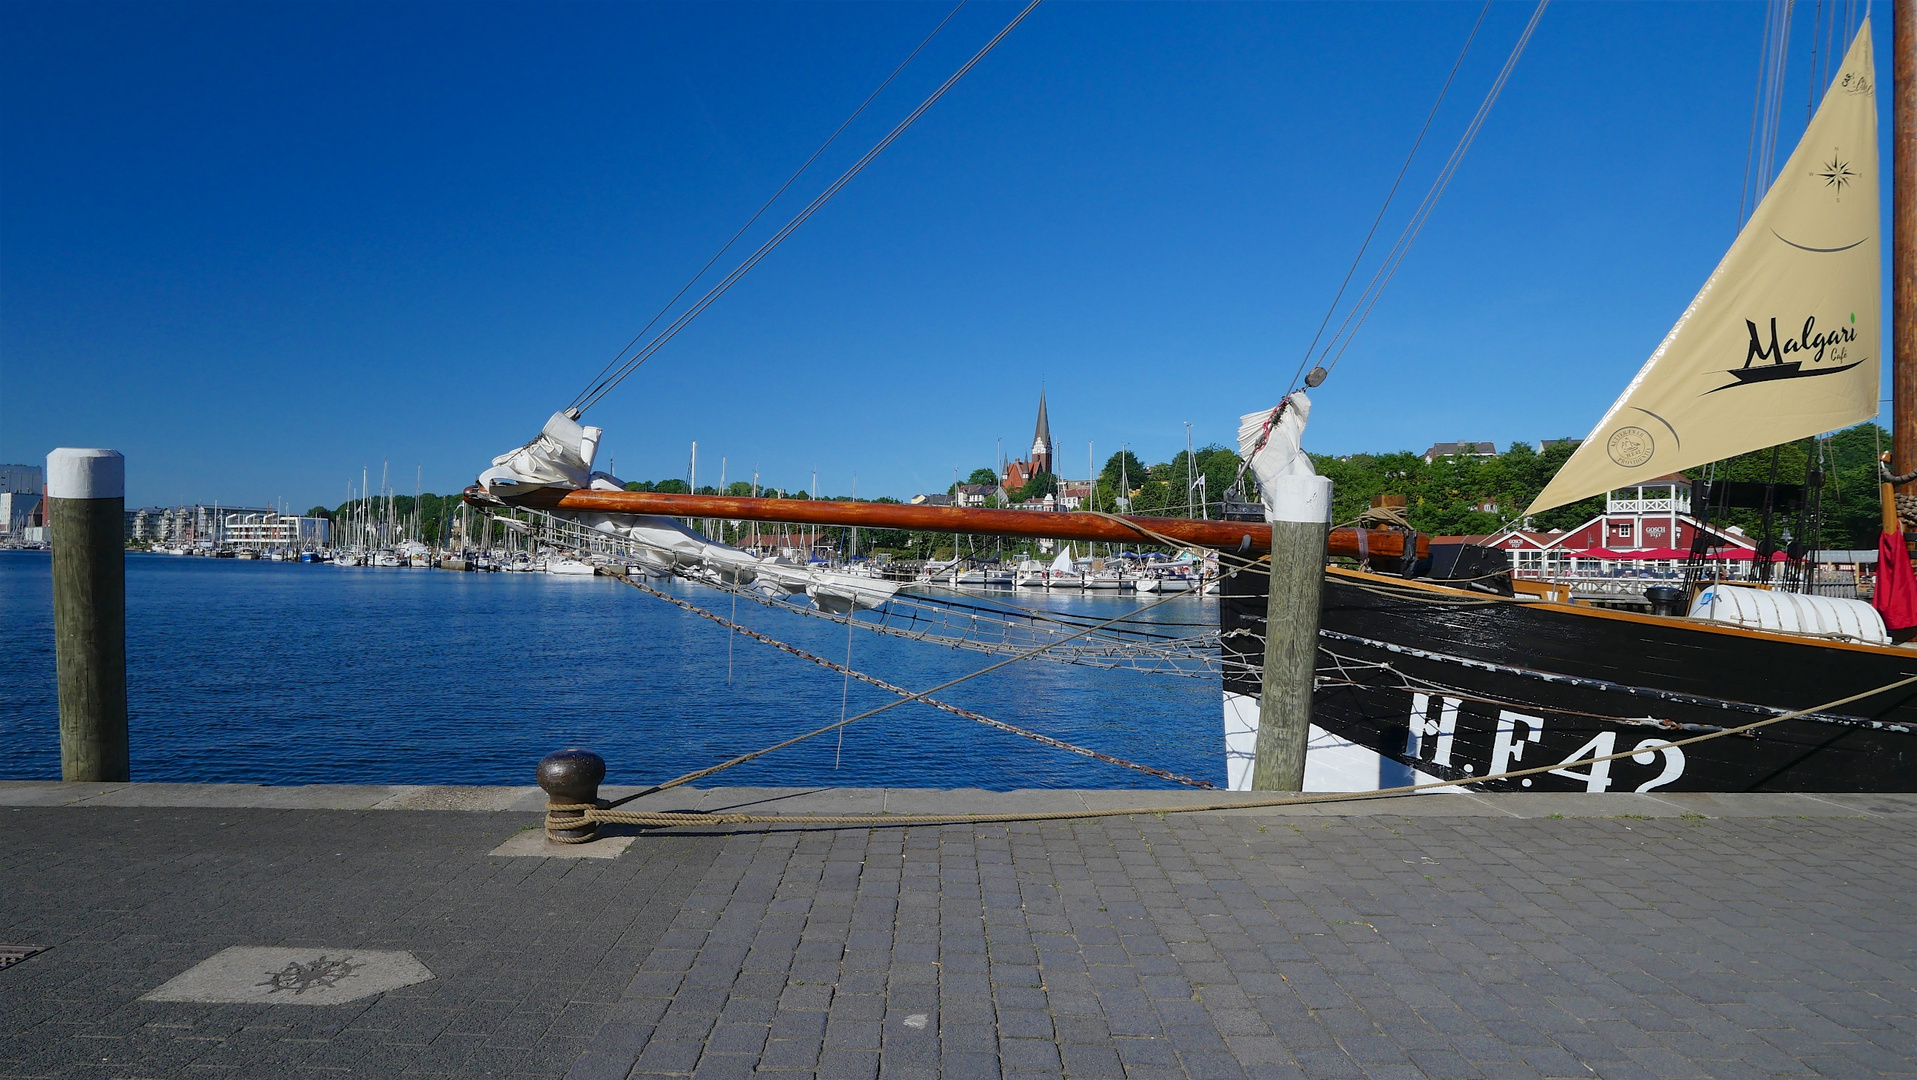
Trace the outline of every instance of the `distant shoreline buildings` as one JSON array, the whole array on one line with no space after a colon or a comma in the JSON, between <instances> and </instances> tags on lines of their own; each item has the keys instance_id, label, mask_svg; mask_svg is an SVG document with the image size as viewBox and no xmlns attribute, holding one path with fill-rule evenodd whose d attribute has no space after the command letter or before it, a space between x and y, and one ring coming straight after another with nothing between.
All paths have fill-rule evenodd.
<instances>
[{"instance_id":1,"label":"distant shoreline buildings","mask_svg":"<svg viewBox=\"0 0 1917 1080\"><path fill-rule=\"evenodd\" d=\"M5 464L0 466L0 541L32 543L44 542L44 523L42 513L42 502L44 494L44 469L39 465Z\"/></svg>"}]
</instances>

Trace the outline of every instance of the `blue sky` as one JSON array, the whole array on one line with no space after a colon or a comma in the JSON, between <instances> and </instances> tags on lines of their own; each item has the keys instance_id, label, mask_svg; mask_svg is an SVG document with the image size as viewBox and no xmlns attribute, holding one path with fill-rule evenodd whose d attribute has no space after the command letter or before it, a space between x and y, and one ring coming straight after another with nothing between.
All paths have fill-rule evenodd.
<instances>
[{"instance_id":1,"label":"blue sky","mask_svg":"<svg viewBox=\"0 0 1917 1080\"><path fill-rule=\"evenodd\" d=\"M107 445L127 452L130 502L336 503L362 471L389 461L396 489L455 490L561 408L950 9L948 4L230 5L9 4L0 18L0 460L36 462L54 445ZM1271 405L1286 385L1479 8L1477 4L1098 4L1052 1L1032 16L830 205L588 416L626 478L681 477L696 438L702 483L751 476L779 485L907 496L1028 446L1041 378L1068 473L1127 444L1149 462L1196 442L1230 442L1238 414ZM1676 318L1734 236L1765 8L1758 4L1560 3L1552 7L1430 225L1316 404L1307 444L1319 452L1413 449L1450 439L1526 440L1584 434ZM1017 8L974 0L759 225L749 244L770 233L1007 21ZM1531 4L1496 3L1381 234L1393 237L1456 139L1531 12ZM1786 150L1804 124L1812 4L1800 4L1785 119ZM1888 26L1878 25L1880 86L1888 89Z\"/></svg>"}]
</instances>

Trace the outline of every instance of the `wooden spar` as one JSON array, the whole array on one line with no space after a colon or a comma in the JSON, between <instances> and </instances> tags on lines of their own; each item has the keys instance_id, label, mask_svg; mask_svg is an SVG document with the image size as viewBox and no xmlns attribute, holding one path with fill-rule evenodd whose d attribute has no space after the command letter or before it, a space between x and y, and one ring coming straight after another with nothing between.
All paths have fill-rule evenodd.
<instances>
[{"instance_id":1,"label":"wooden spar","mask_svg":"<svg viewBox=\"0 0 1917 1080\"><path fill-rule=\"evenodd\" d=\"M1892 372L1893 406L1891 422L1894 472L1901 475L1917 470L1917 0L1894 0L1892 16L1893 59L1892 118L1892 307L1891 332L1893 341Z\"/></svg>"},{"instance_id":2,"label":"wooden spar","mask_svg":"<svg viewBox=\"0 0 1917 1080\"><path fill-rule=\"evenodd\" d=\"M566 491L561 498L521 498L514 503L544 509L790 523L1142 544L1161 543L1152 532L1195 547L1262 552L1270 550L1272 527L1262 522L1211 521L1140 516L1136 517L879 503L796 500L640 492ZM1358 529L1332 530L1328 550L1334 556L1400 559L1404 551L1404 534L1391 530L1369 530L1361 545ZM1420 558L1429 555L1429 538L1420 535L1414 548ZM470 488L466 497L477 502L491 501L490 497Z\"/></svg>"}]
</instances>

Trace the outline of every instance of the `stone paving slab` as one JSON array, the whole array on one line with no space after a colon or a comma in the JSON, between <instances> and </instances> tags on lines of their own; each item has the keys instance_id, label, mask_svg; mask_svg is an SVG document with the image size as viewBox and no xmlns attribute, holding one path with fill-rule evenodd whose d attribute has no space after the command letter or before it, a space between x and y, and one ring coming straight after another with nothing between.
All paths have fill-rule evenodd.
<instances>
[{"instance_id":1,"label":"stone paving slab","mask_svg":"<svg viewBox=\"0 0 1917 1080\"><path fill-rule=\"evenodd\" d=\"M535 812L542 810L546 800L544 792L535 785L515 786L433 786L409 786L372 805L374 809L493 811L516 810Z\"/></svg>"},{"instance_id":2,"label":"stone paving slab","mask_svg":"<svg viewBox=\"0 0 1917 1080\"><path fill-rule=\"evenodd\" d=\"M218 953L147 993L140 1000L226 1004L293 1005L315 1007L346 1003L430 980L434 974L407 951L322 947L280 948L233 946Z\"/></svg>"}]
</instances>

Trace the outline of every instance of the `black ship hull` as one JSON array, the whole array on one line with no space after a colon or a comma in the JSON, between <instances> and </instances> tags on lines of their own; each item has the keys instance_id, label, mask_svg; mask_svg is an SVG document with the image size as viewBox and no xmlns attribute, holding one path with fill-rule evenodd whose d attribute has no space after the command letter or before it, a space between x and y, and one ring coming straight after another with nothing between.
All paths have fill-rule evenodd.
<instances>
[{"instance_id":1,"label":"black ship hull","mask_svg":"<svg viewBox=\"0 0 1917 1080\"><path fill-rule=\"evenodd\" d=\"M1917 790L1917 683L1822 713L1678 748L1669 743L1813 707L1917 675L1917 651L1746 630L1568 604L1492 600L1457 588L1336 569L1327 571L1313 722L1332 737L1378 755L1382 783L1445 780L1478 790L1880 792ZM1232 629L1262 632L1264 579L1246 574L1233 577L1220 606L1228 661L1226 694L1257 694L1259 639ZM1554 764L1561 767L1534 777L1484 782L1474 778ZM1633 756L1598 764L1591 759L1627 751Z\"/></svg>"}]
</instances>

